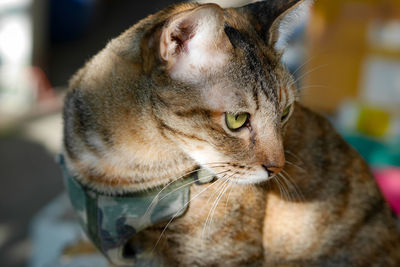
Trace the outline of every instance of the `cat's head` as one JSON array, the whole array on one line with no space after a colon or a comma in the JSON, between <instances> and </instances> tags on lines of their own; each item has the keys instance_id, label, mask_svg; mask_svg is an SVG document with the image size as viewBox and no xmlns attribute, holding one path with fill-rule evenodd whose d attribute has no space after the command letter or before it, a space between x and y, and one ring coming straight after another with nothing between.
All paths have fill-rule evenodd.
<instances>
[{"instance_id":1,"label":"cat's head","mask_svg":"<svg viewBox=\"0 0 400 267\"><path fill-rule=\"evenodd\" d=\"M69 158L84 177L107 177L107 183L123 180L136 186L139 181L131 181L133 177L143 177L140 183L143 188L161 184L168 178L193 168L195 163L212 171L219 177L243 184L250 184L266 180L279 172L285 164L283 137L285 126L293 111L296 91L292 77L282 65L276 46L281 36L280 31L290 15L302 7L305 0L269 0L248 5L240 8L224 9L214 4L183 3L165 9L143 20L109 43L107 47L90 61L71 79L70 86L73 90L68 94L64 111L65 123L64 131L65 149ZM148 183L141 182L147 177L152 177ZM93 178L96 183L100 180Z\"/></svg>"},{"instance_id":2,"label":"cat's head","mask_svg":"<svg viewBox=\"0 0 400 267\"><path fill-rule=\"evenodd\" d=\"M296 89L292 78L280 62L280 54L275 48L279 35L279 30L286 16L301 5L302 1L269 0L234 9L223 9L213 4L195 6L177 13L165 22L148 42L157 47L151 51L157 53L158 57L153 75L157 87L153 92L153 108L163 135L176 143L181 149L202 166L212 170L219 178L224 177L241 184L249 184L266 180L279 172L285 164L284 150L282 140L285 124L291 115L296 95Z\"/></svg>"}]
</instances>

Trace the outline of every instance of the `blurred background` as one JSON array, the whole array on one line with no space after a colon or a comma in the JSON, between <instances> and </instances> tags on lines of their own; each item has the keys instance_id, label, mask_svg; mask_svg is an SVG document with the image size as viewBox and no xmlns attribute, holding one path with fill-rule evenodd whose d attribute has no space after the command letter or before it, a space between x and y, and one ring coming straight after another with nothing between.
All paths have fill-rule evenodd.
<instances>
[{"instance_id":1,"label":"blurred background","mask_svg":"<svg viewBox=\"0 0 400 267\"><path fill-rule=\"evenodd\" d=\"M78 230L57 212L64 207L63 186L61 173L54 157L60 152L62 122L60 112L68 80L74 72L115 37L142 18L178 1L86 0L0 0L0 266L68 266L56 262L63 244L73 241L73 234L67 234ZM288 42L283 60L295 76L298 84L302 89L302 102L309 107L326 115L343 135L363 156L370 164L382 189L395 212L400 213L400 0L319 0L315 4L310 15L296 27ZM245 1L214 1L226 6L239 5Z\"/></svg>"}]
</instances>

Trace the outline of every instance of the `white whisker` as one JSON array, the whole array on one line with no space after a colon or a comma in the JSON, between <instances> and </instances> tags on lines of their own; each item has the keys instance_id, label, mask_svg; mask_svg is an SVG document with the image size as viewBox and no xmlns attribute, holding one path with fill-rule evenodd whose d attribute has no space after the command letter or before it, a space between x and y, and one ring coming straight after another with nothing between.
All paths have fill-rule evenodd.
<instances>
[{"instance_id":1,"label":"white whisker","mask_svg":"<svg viewBox=\"0 0 400 267\"><path fill-rule=\"evenodd\" d=\"M196 180L192 180L194 181L190 181L190 182L180 186L181 187L179 187L168 193L161 198L159 199L161 200L165 198L169 195L182 188L197 182ZM215 174L211 174L204 177L204 178L208 178L228 172L228 169L227 171L223 171Z\"/></svg>"},{"instance_id":2,"label":"white whisker","mask_svg":"<svg viewBox=\"0 0 400 267\"><path fill-rule=\"evenodd\" d=\"M145 215L148 215L148 213L154 205L156 200L162 192L166 189L172 184L180 179L181 179L187 176L200 170L200 168L198 168L194 170L186 173L183 175L175 179L174 179L162 188L153 199L149 205L145 213ZM170 192L161 198L162 199L163 199L177 190L178 190L190 184L192 184L196 181L192 181L188 183L181 186ZM213 175L210 175L206 177L208 178L214 175L213 173ZM220 172L220 173L215 174L216 175L223 173L224 172Z\"/></svg>"},{"instance_id":3,"label":"white whisker","mask_svg":"<svg viewBox=\"0 0 400 267\"><path fill-rule=\"evenodd\" d=\"M221 182L211 195L209 197L205 205L203 205L203 209L202 210L207 207L212 197L213 197L218 194L219 190L225 185L226 181L225 179L226 175L224 175L221 180ZM206 226L210 215L211 209L211 207L208 212L208 214L205 223L203 227L202 235L202 237L205 230L204 230Z\"/></svg>"},{"instance_id":4,"label":"white whisker","mask_svg":"<svg viewBox=\"0 0 400 267\"><path fill-rule=\"evenodd\" d=\"M155 248L156 248L162 237L168 227L177 216L177 215L181 213L183 209L186 209L187 205L190 205L188 204L202 194L205 191L209 189L210 187L214 185L214 183L212 183L206 187L193 197L186 203L184 205L180 210L175 213L175 214L168 222L161 233L152 250L152 252L153 252Z\"/></svg>"},{"instance_id":5,"label":"white whisker","mask_svg":"<svg viewBox=\"0 0 400 267\"><path fill-rule=\"evenodd\" d=\"M274 182L275 181L278 187L280 194L281 198L285 198L286 196L286 195L281 182L279 178L279 176L275 176Z\"/></svg>"},{"instance_id":6,"label":"white whisker","mask_svg":"<svg viewBox=\"0 0 400 267\"><path fill-rule=\"evenodd\" d=\"M305 172L307 171L303 168L294 163L290 162L289 160L285 160L285 162L295 167L296 167L301 170Z\"/></svg>"},{"instance_id":7,"label":"white whisker","mask_svg":"<svg viewBox=\"0 0 400 267\"><path fill-rule=\"evenodd\" d=\"M227 208L229 203L230 198L234 185L233 183L230 183L230 190L228 194L228 196L225 203L225 208L224 215L225 213L224 220L225 220L227 212Z\"/></svg>"},{"instance_id":8,"label":"white whisker","mask_svg":"<svg viewBox=\"0 0 400 267\"><path fill-rule=\"evenodd\" d=\"M294 157L295 159L303 164L304 164L303 159L302 161L299 157L289 150L285 150L285 154L286 153Z\"/></svg>"},{"instance_id":9,"label":"white whisker","mask_svg":"<svg viewBox=\"0 0 400 267\"><path fill-rule=\"evenodd\" d=\"M293 71L292 75L295 75L298 71L302 70L300 69L302 68L314 58L316 56L313 56L311 57L305 61L298 67L297 66L296 70Z\"/></svg>"},{"instance_id":10,"label":"white whisker","mask_svg":"<svg viewBox=\"0 0 400 267\"><path fill-rule=\"evenodd\" d=\"M282 174L283 172L282 176L284 176L288 181L290 183L294 190L297 195L298 199L299 200L304 202L305 200L304 196L302 192L295 182L293 178L284 170L282 170ZM284 174L288 177L286 177L283 175Z\"/></svg>"},{"instance_id":11,"label":"white whisker","mask_svg":"<svg viewBox=\"0 0 400 267\"><path fill-rule=\"evenodd\" d=\"M204 235L206 228L207 230L207 224L210 232L212 221L213 216L218 205L220 199L226 190L229 184L229 176L223 183L223 185L219 191L219 193L214 202L210 210L206 220L205 225L203 228L202 237L202 239L204 239Z\"/></svg>"},{"instance_id":12,"label":"white whisker","mask_svg":"<svg viewBox=\"0 0 400 267\"><path fill-rule=\"evenodd\" d=\"M311 69L312 70L309 70L301 75L295 80L290 84L289 83L289 87L295 84L302 79L307 75L315 71L324 67L328 66L328 64L323 64L321 65L320 65Z\"/></svg>"},{"instance_id":13,"label":"white whisker","mask_svg":"<svg viewBox=\"0 0 400 267\"><path fill-rule=\"evenodd\" d=\"M287 179L281 174L283 173L279 173L278 175L281 179L282 177L282 185L285 189L286 194L285 199L289 200L290 201L295 201L295 197L294 197L290 188L289 189L289 185Z\"/></svg>"}]
</instances>

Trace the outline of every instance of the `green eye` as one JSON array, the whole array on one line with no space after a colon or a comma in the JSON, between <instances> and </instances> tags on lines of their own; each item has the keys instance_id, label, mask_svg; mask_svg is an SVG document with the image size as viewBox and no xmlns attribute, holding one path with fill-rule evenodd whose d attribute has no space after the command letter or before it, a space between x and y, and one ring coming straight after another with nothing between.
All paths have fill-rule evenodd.
<instances>
[{"instance_id":1,"label":"green eye","mask_svg":"<svg viewBox=\"0 0 400 267\"><path fill-rule=\"evenodd\" d=\"M287 118L290 113L292 105L290 105L286 107L283 111L281 115L281 121L283 121Z\"/></svg>"},{"instance_id":2,"label":"green eye","mask_svg":"<svg viewBox=\"0 0 400 267\"><path fill-rule=\"evenodd\" d=\"M235 115L235 114L230 113L226 113L226 114L225 118L227 127L231 130L237 130L244 126L247 122L249 117L249 114L247 113L243 113Z\"/></svg>"}]
</instances>

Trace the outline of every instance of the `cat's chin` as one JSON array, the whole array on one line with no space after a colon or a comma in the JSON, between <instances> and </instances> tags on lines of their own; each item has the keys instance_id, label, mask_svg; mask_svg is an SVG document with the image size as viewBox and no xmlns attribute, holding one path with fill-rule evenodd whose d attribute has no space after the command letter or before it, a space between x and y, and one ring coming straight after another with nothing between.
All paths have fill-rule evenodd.
<instances>
[{"instance_id":1,"label":"cat's chin","mask_svg":"<svg viewBox=\"0 0 400 267\"><path fill-rule=\"evenodd\" d=\"M272 176L268 176L268 174L264 175L263 175L251 177L240 177L233 179L231 179L231 182L241 185L250 185L259 184L267 181L274 177Z\"/></svg>"}]
</instances>

